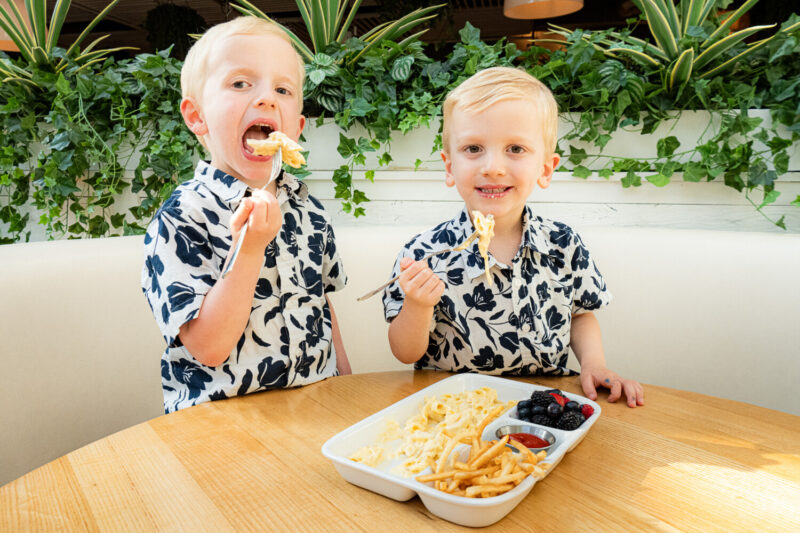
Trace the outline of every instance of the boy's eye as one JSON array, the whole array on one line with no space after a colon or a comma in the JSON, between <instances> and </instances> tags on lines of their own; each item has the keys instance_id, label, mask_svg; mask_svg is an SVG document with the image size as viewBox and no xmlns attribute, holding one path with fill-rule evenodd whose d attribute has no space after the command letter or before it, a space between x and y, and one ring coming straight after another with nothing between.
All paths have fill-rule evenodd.
<instances>
[{"instance_id":1,"label":"boy's eye","mask_svg":"<svg viewBox=\"0 0 800 533\"><path fill-rule=\"evenodd\" d=\"M283 87L279 87L275 90L280 94L286 95L290 95L291 94L289 90L289 89Z\"/></svg>"},{"instance_id":2,"label":"boy's eye","mask_svg":"<svg viewBox=\"0 0 800 533\"><path fill-rule=\"evenodd\" d=\"M514 154L520 154L525 152L525 149L521 146L517 145L513 145L509 147L509 151Z\"/></svg>"},{"instance_id":3,"label":"boy's eye","mask_svg":"<svg viewBox=\"0 0 800 533\"><path fill-rule=\"evenodd\" d=\"M236 89L242 89L247 87L247 83L246 82L241 80L237 80L232 83L232 87Z\"/></svg>"},{"instance_id":4,"label":"boy's eye","mask_svg":"<svg viewBox=\"0 0 800 533\"><path fill-rule=\"evenodd\" d=\"M481 149L478 145L469 145L464 148L464 152L471 153L478 153L482 150Z\"/></svg>"}]
</instances>

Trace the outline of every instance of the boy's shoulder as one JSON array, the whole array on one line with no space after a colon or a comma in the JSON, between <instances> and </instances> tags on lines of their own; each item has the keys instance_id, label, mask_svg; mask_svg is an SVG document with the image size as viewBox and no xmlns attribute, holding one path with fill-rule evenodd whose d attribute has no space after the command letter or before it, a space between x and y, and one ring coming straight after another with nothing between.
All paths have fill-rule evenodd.
<instances>
[{"instance_id":1,"label":"boy's shoulder","mask_svg":"<svg viewBox=\"0 0 800 533\"><path fill-rule=\"evenodd\" d=\"M441 250L454 246L463 241L472 231L472 226L465 208L458 215L451 219L440 223L418 234L411 239L404 245L404 249L416 252L419 255Z\"/></svg>"}]
</instances>

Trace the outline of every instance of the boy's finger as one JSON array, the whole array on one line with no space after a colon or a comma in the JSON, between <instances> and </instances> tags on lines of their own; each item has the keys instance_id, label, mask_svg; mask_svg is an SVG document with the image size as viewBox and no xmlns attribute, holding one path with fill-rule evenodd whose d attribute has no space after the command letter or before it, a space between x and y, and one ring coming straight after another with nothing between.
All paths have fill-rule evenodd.
<instances>
[{"instance_id":1,"label":"boy's finger","mask_svg":"<svg viewBox=\"0 0 800 533\"><path fill-rule=\"evenodd\" d=\"M597 396L596 390L594 384L594 380L592 375L587 373L582 373L580 376L582 388L587 397L592 400L596 400Z\"/></svg>"},{"instance_id":2,"label":"boy's finger","mask_svg":"<svg viewBox=\"0 0 800 533\"><path fill-rule=\"evenodd\" d=\"M400 268L404 270L414 263L414 260L409 257L403 257L400 262Z\"/></svg>"},{"instance_id":3,"label":"boy's finger","mask_svg":"<svg viewBox=\"0 0 800 533\"><path fill-rule=\"evenodd\" d=\"M244 198L244 199L232 216L230 222L231 230L240 230L242 226L248 218L253 208L253 201L249 198Z\"/></svg>"},{"instance_id":4,"label":"boy's finger","mask_svg":"<svg viewBox=\"0 0 800 533\"><path fill-rule=\"evenodd\" d=\"M622 385L619 380L615 380L611 386L611 391L607 400L612 403L617 401L621 397L622 391Z\"/></svg>"},{"instance_id":5,"label":"boy's finger","mask_svg":"<svg viewBox=\"0 0 800 533\"><path fill-rule=\"evenodd\" d=\"M627 401L628 407L636 407L637 403L637 395L636 386L635 382L629 381L624 384L624 390Z\"/></svg>"}]
</instances>

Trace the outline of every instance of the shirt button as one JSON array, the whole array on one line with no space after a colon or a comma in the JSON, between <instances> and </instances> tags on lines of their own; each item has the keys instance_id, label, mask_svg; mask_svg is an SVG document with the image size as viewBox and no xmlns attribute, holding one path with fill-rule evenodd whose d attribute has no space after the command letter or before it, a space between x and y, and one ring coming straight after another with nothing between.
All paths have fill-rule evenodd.
<instances>
[{"instance_id":1,"label":"shirt button","mask_svg":"<svg viewBox=\"0 0 800 533\"><path fill-rule=\"evenodd\" d=\"M530 332L531 328L530 324L528 323L524 323L522 326L522 330L527 333L528 332Z\"/></svg>"}]
</instances>

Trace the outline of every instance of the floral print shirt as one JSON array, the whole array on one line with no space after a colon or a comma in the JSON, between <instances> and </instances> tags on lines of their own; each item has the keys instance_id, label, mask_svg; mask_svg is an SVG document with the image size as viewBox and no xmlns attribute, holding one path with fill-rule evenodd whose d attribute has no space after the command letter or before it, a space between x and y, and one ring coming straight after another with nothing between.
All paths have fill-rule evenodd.
<instances>
[{"instance_id":1,"label":"floral print shirt","mask_svg":"<svg viewBox=\"0 0 800 533\"><path fill-rule=\"evenodd\" d=\"M489 273L493 281L491 288L486 282L484 263L476 241L466 250L438 255L428 261L431 268L446 284L445 292L435 307L427 351L416 364L416 368L435 368L457 372L478 372L497 375L576 374L567 365L570 342L571 315L598 309L611 301L611 296L600 273L579 236L567 225L534 216L529 205L522 214L524 231L520 248L510 264L502 264L489 254ZM404 256L419 260L426 254L451 247L461 242L474 231L465 207L458 216L415 237L400 251L391 276L401 273L399 263ZM404 293L396 281L384 291L385 318L389 321L402 309Z\"/></svg>"},{"instance_id":2,"label":"floral print shirt","mask_svg":"<svg viewBox=\"0 0 800 533\"><path fill-rule=\"evenodd\" d=\"M180 326L196 317L205 296L218 279L232 242L228 225L232 214L251 189L242 182L202 161L197 166L194 178L179 186L158 211L149 225L145 239L145 262L141 277L142 288L167 345L160 361L165 412L170 412L199 403L268 389L299 386L318 381L337 374L330 311L325 294L343 288L346 280L328 217L320 203L307 193L307 186L286 172L277 178L277 197L283 216L282 228L276 238L266 247L263 267L254 293L250 318L239 340L226 361L217 367L208 367L198 362L182 344L178 335Z\"/></svg>"}]
</instances>

